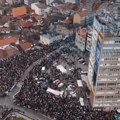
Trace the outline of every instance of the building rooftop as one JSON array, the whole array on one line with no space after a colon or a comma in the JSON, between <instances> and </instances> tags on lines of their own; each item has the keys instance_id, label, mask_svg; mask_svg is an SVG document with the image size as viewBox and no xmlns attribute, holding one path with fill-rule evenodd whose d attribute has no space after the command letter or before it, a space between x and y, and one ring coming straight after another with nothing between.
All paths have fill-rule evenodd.
<instances>
[{"instance_id":1,"label":"building rooftop","mask_svg":"<svg viewBox=\"0 0 120 120\"><path fill-rule=\"evenodd\" d=\"M27 28L32 27L33 23L33 22L22 20L20 20L18 24L19 24L19 26L23 28Z\"/></svg>"},{"instance_id":2,"label":"building rooftop","mask_svg":"<svg viewBox=\"0 0 120 120\"><path fill-rule=\"evenodd\" d=\"M33 46L32 45L30 42L27 42L20 44L20 46L24 51L29 49Z\"/></svg>"},{"instance_id":3,"label":"building rooftop","mask_svg":"<svg viewBox=\"0 0 120 120\"><path fill-rule=\"evenodd\" d=\"M36 3L32 3L34 4L39 8L46 9L47 7L48 6L43 3L38 2Z\"/></svg>"},{"instance_id":4,"label":"building rooftop","mask_svg":"<svg viewBox=\"0 0 120 120\"><path fill-rule=\"evenodd\" d=\"M27 7L26 6L22 6L22 7L13 8L12 11L13 17L17 17L22 16L27 14Z\"/></svg>"},{"instance_id":5,"label":"building rooftop","mask_svg":"<svg viewBox=\"0 0 120 120\"><path fill-rule=\"evenodd\" d=\"M110 4L106 4L103 8L102 10L100 6L100 8L98 14L97 16L96 14L96 18L103 27L104 28L102 32L106 34L104 35L108 36L108 34L110 34L114 36L120 36L120 3L116 4L117 3L108 3Z\"/></svg>"},{"instance_id":6,"label":"building rooftop","mask_svg":"<svg viewBox=\"0 0 120 120\"><path fill-rule=\"evenodd\" d=\"M53 34L48 33L46 34L41 35L47 38L52 39L52 38L57 36L61 34L55 33L51 33Z\"/></svg>"},{"instance_id":7,"label":"building rooftop","mask_svg":"<svg viewBox=\"0 0 120 120\"><path fill-rule=\"evenodd\" d=\"M17 42L19 38L17 37L10 37L6 38L0 39L0 47L11 44L12 43L16 43Z\"/></svg>"}]
</instances>

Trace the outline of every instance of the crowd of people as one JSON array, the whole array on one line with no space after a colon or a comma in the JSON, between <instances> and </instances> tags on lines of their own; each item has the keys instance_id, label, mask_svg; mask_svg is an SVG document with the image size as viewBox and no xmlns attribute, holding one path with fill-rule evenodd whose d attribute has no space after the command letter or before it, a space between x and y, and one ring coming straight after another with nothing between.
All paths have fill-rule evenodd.
<instances>
[{"instance_id":1,"label":"crowd of people","mask_svg":"<svg viewBox=\"0 0 120 120\"><path fill-rule=\"evenodd\" d=\"M54 59L52 62L51 59L45 59L38 65L34 67L30 73L28 78L26 78L20 92L15 96L15 99L14 103L18 105L33 109L34 110L38 111L43 114L50 117L51 118L53 118L57 120L113 120L113 118L111 116L112 112L107 112L95 110L89 107L85 106L84 107L80 105L79 98L80 97L68 97L67 95L65 96L60 97L46 91L48 87L49 87L56 90L60 90L60 88L54 84L53 80L60 79L64 84L64 88L61 89L67 88L66 87L70 84L75 84L75 80L79 79L79 71L73 72L72 72L69 74L62 74L59 70L58 71L54 65L53 67L54 61L60 62L58 61L63 60L65 60L61 57L60 59L59 55L55 54L57 55L54 54ZM45 71L42 71L42 67L45 67Z\"/></svg>"},{"instance_id":2,"label":"crowd of people","mask_svg":"<svg viewBox=\"0 0 120 120\"><path fill-rule=\"evenodd\" d=\"M34 62L39 59L44 55L41 49L41 51L40 51L36 49L35 50L31 50L26 52L23 52L22 54L14 56L13 57L1 60L0 61L0 96L2 96L14 86L21 78L21 77L24 73L27 68Z\"/></svg>"},{"instance_id":3,"label":"crowd of people","mask_svg":"<svg viewBox=\"0 0 120 120\"><path fill-rule=\"evenodd\" d=\"M80 70L78 66L75 66L75 62L77 62L74 52L70 51L70 49L68 48L61 48L61 50L59 51L53 52L47 56L45 58L41 63L33 67L32 71L30 71L29 75L24 81L24 83L19 93L15 96L14 103L18 105L33 109L34 110L38 111L45 115L51 117L49 118L54 118L57 120L113 120L113 118L109 116L112 114L111 112L107 113L108 112L94 110L87 106L81 106L79 100L79 96L74 97L68 96L69 92L61 97L47 92L47 88L49 87L56 90L65 90L70 84L74 85L75 90L77 90L76 81L77 80L81 79L80 72L81 74L81 68ZM16 83L21 80L21 78L28 67L37 60L44 57L46 55L52 51L51 49L48 49L48 47L43 47L45 48L40 50L36 49L33 49L16 56L2 60L0 60L0 96L4 95L6 91L9 91L12 87ZM67 64L71 66L75 68L70 73L64 74L54 66L54 63L60 64L60 63L66 63L64 67L67 68ZM59 87L53 82L57 79L59 79L64 85L63 87ZM69 59L67 61L66 55L68 58L72 55L72 56L75 60L76 59L74 62L69 62ZM42 70L42 67L45 67L45 70Z\"/></svg>"}]
</instances>

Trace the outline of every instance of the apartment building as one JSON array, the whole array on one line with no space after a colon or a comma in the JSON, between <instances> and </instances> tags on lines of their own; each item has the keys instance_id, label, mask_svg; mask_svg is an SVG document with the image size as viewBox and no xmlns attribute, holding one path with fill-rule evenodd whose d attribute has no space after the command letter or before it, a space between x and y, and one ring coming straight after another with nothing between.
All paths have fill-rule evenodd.
<instances>
[{"instance_id":1,"label":"apartment building","mask_svg":"<svg viewBox=\"0 0 120 120\"><path fill-rule=\"evenodd\" d=\"M41 0L24 0L24 4L28 5L32 5L30 4L38 2Z\"/></svg>"},{"instance_id":2,"label":"apartment building","mask_svg":"<svg viewBox=\"0 0 120 120\"><path fill-rule=\"evenodd\" d=\"M17 5L23 3L23 0L5 0L11 5Z\"/></svg>"},{"instance_id":3,"label":"apartment building","mask_svg":"<svg viewBox=\"0 0 120 120\"><path fill-rule=\"evenodd\" d=\"M120 4L117 0L117 4L115 3L111 5L108 5L108 9L104 9L100 11L100 12L94 19L92 38L92 44L90 54L88 72L88 77L89 83L91 87L91 92L90 97L91 103L93 107L106 107L111 109L115 108L120 109L120 33L119 25L120 26L119 10Z\"/></svg>"},{"instance_id":4,"label":"apartment building","mask_svg":"<svg viewBox=\"0 0 120 120\"><path fill-rule=\"evenodd\" d=\"M86 51L90 52L91 48L92 36L91 28L92 29L89 25L88 27L83 28L79 28L81 29L76 32L75 42L76 46L82 51L85 52Z\"/></svg>"},{"instance_id":5,"label":"apartment building","mask_svg":"<svg viewBox=\"0 0 120 120\"><path fill-rule=\"evenodd\" d=\"M31 9L33 9L37 15L45 15L45 14L50 12L50 7L49 7L45 4L44 3L36 2L37 3L32 3L31 5Z\"/></svg>"}]
</instances>

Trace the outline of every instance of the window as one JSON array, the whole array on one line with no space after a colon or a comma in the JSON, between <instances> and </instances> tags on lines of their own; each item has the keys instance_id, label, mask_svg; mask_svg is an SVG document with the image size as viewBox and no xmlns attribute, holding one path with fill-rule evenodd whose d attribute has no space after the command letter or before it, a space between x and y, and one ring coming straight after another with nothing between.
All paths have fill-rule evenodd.
<instances>
[{"instance_id":1,"label":"window","mask_svg":"<svg viewBox=\"0 0 120 120\"><path fill-rule=\"evenodd\" d=\"M105 97L103 96L96 96L97 99L101 99Z\"/></svg>"}]
</instances>

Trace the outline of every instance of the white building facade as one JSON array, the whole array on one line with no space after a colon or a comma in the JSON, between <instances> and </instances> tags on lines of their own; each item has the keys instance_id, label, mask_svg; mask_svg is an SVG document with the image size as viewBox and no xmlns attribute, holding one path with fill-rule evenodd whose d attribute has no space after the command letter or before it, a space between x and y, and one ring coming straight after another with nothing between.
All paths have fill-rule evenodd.
<instances>
[{"instance_id":1,"label":"white building facade","mask_svg":"<svg viewBox=\"0 0 120 120\"><path fill-rule=\"evenodd\" d=\"M35 3L31 4L31 9L33 9L34 10L36 14L41 15L45 15L45 14L50 12L50 7L47 7L45 4L37 2L38 3Z\"/></svg>"},{"instance_id":2,"label":"white building facade","mask_svg":"<svg viewBox=\"0 0 120 120\"><path fill-rule=\"evenodd\" d=\"M76 4L80 3L81 0L63 0L66 2L64 3L69 3Z\"/></svg>"},{"instance_id":3,"label":"white building facade","mask_svg":"<svg viewBox=\"0 0 120 120\"><path fill-rule=\"evenodd\" d=\"M120 109L120 36L116 36L118 35L116 34L119 30L120 29L115 29L113 23L114 23L116 27L117 21L112 23L112 27L110 22L109 25L107 21L107 17L105 17L105 22L103 17L100 17L99 15L94 18L94 20L92 38L92 44L90 54L88 72L88 80L91 87L91 92L90 97L91 103L93 107L105 107L112 109L117 108L115 109ZM107 15L108 13L109 12L104 13ZM118 22L119 24L119 19Z\"/></svg>"},{"instance_id":4,"label":"white building facade","mask_svg":"<svg viewBox=\"0 0 120 120\"><path fill-rule=\"evenodd\" d=\"M39 2L39 0L24 0L24 4L29 5L31 5L33 3Z\"/></svg>"},{"instance_id":5,"label":"white building facade","mask_svg":"<svg viewBox=\"0 0 120 120\"><path fill-rule=\"evenodd\" d=\"M55 41L63 40L62 39L62 35L58 34L57 35L53 34L54 35L48 34L44 34L46 35L40 35L40 43L44 44L45 45L49 45Z\"/></svg>"}]
</instances>

